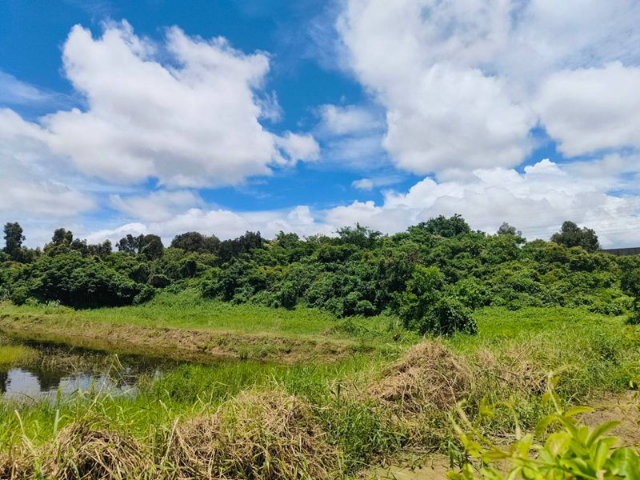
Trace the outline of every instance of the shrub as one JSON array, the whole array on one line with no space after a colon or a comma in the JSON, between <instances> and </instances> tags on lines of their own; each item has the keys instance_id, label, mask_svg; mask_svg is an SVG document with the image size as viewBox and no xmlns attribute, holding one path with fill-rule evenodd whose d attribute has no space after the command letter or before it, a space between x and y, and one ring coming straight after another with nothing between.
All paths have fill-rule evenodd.
<instances>
[{"instance_id":1,"label":"shrub","mask_svg":"<svg viewBox=\"0 0 640 480\"><path fill-rule=\"evenodd\" d=\"M593 411L587 407L574 407L564 411L554 389L555 379L550 375L547 396L555 412L539 421L534 433L522 434L518 429L515 442L507 446L496 444L484 436L480 424L493 414L493 407L484 406L477 421L472 423L461 408L457 409L459 420L453 424L468 455L481 462L483 467L478 477L470 462L465 465L461 473L449 472L450 480L473 480L477 479L496 480L521 478L528 479L621 479L636 480L640 471L640 457L634 448L616 448L618 438L606 436L607 432L616 427L620 422L605 422L592 429L579 423L576 419L576 415Z\"/></svg>"}]
</instances>

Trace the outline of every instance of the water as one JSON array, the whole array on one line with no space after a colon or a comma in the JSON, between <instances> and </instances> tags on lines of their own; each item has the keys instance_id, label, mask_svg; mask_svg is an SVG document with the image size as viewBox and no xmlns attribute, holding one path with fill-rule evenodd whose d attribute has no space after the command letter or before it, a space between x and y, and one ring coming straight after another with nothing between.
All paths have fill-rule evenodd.
<instances>
[{"instance_id":1,"label":"water","mask_svg":"<svg viewBox=\"0 0 640 480\"><path fill-rule=\"evenodd\" d=\"M142 356L120 356L92 351L75 349L70 347L27 342L22 344L34 350L34 355L27 361L15 364L9 367L0 365L0 398L15 400L36 400L46 398L54 400L60 396L65 397L93 391L117 395L136 395L137 385L142 377L156 377L176 366L175 362ZM0 338L0 350L10 342L6 339ZM15 345L15 340L9 343Z\"/></svg>"}]
</instances>

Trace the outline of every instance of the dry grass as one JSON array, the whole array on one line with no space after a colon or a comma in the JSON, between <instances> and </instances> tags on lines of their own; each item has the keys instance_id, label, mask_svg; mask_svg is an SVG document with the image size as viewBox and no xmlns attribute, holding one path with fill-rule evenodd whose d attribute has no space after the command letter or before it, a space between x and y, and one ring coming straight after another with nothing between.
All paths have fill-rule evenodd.
<instances>
[{"instance_id":1,"label":"dry grass","mask_svg":"<svg viewBox=\"0 0 640 480\"><path fill-rule=\"evenodd\" d=\"M44 446L36 450L25 444L22 451L0 457L0 479L53 478L60 480L96 480L142 478L148 476L146 470L153 464L143 445L130 437L99 428L91 422L81 421L70 424L61 431L53 444Z\"/></svg>"},{"instance_id":2,"label":"dry grass","mask_svg":"<svg viewBox=\"0 0 640 480\"><path fill-rule=\"evenodd\" d=\"M245 393L225 405L215 414L195 418L177 427L173 433L169 453L172 463L176 466L178 478L302 479L307 478L330 478L338 468L338 452L326 442L325 437L306 405L294 396L274 391L261 393Z\"/></svg>"},{"instance_id":3,"label":"dry grass","mask_svg":"<svg viewBox=\"0 0 640 480\"><path fill-rule=\"evenodd\" d=\"M486 348L479 349L474 355L474 368L485 381L493 382L497 388L513 393L517 392L528 394L542 395L545 391L548 370L534 363L531 359L530 346L526 343L511 346L504 351L499 353Z\"/></svg>"},{"instance_id":4,"label":"dry grass","mask_svg":"<svg viewBox=\"0 0 640 480\"><path fill-rule=\"evenodd\" d=\"M406 356L385 370L382 378L369 386L368 391L372 398L389 407L394 408L399 415L404 416L418 415L429 410L448 411L470 391L472 383L472 373L462 360L445 347L440 341L424 341L411 349Z\"/></svg>"}]
</instances>

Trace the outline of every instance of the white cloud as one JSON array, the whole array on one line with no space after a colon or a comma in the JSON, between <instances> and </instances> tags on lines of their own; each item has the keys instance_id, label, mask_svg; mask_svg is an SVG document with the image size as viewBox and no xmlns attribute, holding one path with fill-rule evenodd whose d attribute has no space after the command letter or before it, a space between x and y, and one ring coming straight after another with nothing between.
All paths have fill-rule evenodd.
<instances>
[{"instance_id":1,"label":"white cloud","mask_svg":"<svg viewBox=\"0 0 640 480\"><path fill-rule=\"evenodd\" d=\"M398 183L401 181L401 177L394 175L383 175L370 178L364 178L356 180L352 182L352 187L357 189L370 191L374 188L383 187L393 185Z\"/></svg>"},{"instance_id":2,"label":"white cloud","mask_svg":"<svg viewBox=\"0 0 640 480\"><path fill-rule=\"evenodd\" d=\"M340 106L328 104L320 107L321 124L320 128L325 132L332 135L341 135L368 132L372 130L376 130L382 128L382 123L372 111L366 108L354 105Z\"/></svg>"},{"instance_id":3,"label":"white cloud","mask_svg":"<svg viewBox=\"0 0 640 480\"><path fill-rule=\"evenodd\" d=\"M178 27L168 30L166 44L158 45L135 35L127 22L106 25L102 37L94 39L89 31L79 26L73 28L64 46L63 56L65 72L77 91L87 98L87 110L59 111L41 120L50 133L49 144L55 153L71 157L81 172L119 183L140 182L150 177L157 177L163 185L178 187L198 187L240 183L250 175L268 175L272 164L317 159L318 147L312 137L288 133L281 138L265 130L259 122L260 117L274 117L277 107L275 96L258 97L269 69L269 57L263 53L247 55L231 48L223 38L208 40L186 36ZM166 63L159 60L168 56Z\"/></svg>"},{"instance_id":4,"label":"white cloud","mask_svg":"<svg viewBox=\"0 0 640 480\"><path fill-rule=\"evenodd\" d=\"M68 170L65 163L51 155L46 145L47 133L35 125L24 121L13 111L6 109L0 109L0 184L0 218L10 221L19 221L26 217L31 219L50 220L73 217L81 212L90 210L95 207L94 199L68 183Z\"/></svg>"},{"instance_id":5,"label":"white cloud","mask_svg":"<svg viewBox=\"0 0 640 480\"><path fill-rule=\"evenodd\" d=\"M367 178L361 178L363 179L359 179L352 182L352 186L357 189L371 191L374 187L374 183L371 179Z\"/></svg>"},{"instance_id":6,"label":"white cloud","mask_svg":"<svg viewBox=\"0 0 640 480\"><path fill-rule=\"evenodd\" d=\"M341 227L358 223L389 233L403 231L408 227L442 214L448 216L459 213L476 229L492 233L505 221L522 230L529 239L540 238L547 239L558 230L563 221L570 220L594 228L605 246L631 245L637 242L637 232L640 227L640 197L636 195L615 196L606 192L625 183L622 177L631 173L640 173L638 158L609 156L598 161L598 171L593 170L594 162L558 164L547 159L526 167L523 172L504 168L477 169L467 175L445 181L438 181L428 177L417 183L405 193L386 192L383 204L377 205L372 201L362 202L358 201L314 213L308 206L299 206L292 209L245 212L207 208L204 204L199 208L190 208L158 221L150 221L135 225L140 232L159 233L167 243L176 234L194 230L218 236L223 239L236 237L248 230L259 231L268 238L272 238L280 231L310 235L318 233L332 234ZM100 239L121 234L126 225L119 229L97 233L88 237ZM633 168L621 166L620 160L628 165L633 164Z\"/></svg>"},{"instance_id":7,"label":"white cloud","mask_svg":"<svg viewBox=\"0 0 640 480\"><path fill-rule=\"evenodd\" d=\"M116 242L128 233L135 235L150 233L159 234L162 238L164 243L168 245L175 235L190 231L196 231L209 235L215 235L221 239L235 238L243 234L247 231L260 231L262 235L271 239L281 231L288 232L296 232L303 235L311 235L319 233L330 234L335 231L334 227L316 221L308 206L299 206L291 209L268 211L238 212L222 209L192 208L182 212L162 221L143 223L131 223L111 229L100 230L87 235L89 242L100 242L106 239Z\"/></svg>"},{"instance_id":8,"label":"white cloud","mask_svg":"<svg viewBox=\"0 0 640 480\"><path fill-rule=\"evenodd\" d=\"M276 144L285 152L288 157L290 162L295 163L299 161L314 161L320 159L320 148L318 144L311 135L305 135L295 134L291 132L285 132L284 135L276 139Z\"/></svg>"},{"instance_id":9,"label":"white cloud","mask_svg":"<svg viewBox=\"0 0 640 480\"><path fill-rule=\"evenodd\" d=\"M0 71L0 102L10 104L27 104L44 102L50 100L50 95L27 83L23 82L8 74Z\"/></svg>"},{"instance_id":10,"label":"white cloud","mask_svg":"<svg viewBox=\"0 0 640 480\"><path fill-rule=\"evenodd\" d=\"M637 27L640 5L636 0L588 1L518 0L456 0L448 2L433 0L347 0L336 24L344 46L344 61L357 79L387 111L387 132L384 144L395 164L414 173L448 175L447 170L518 166L532 149L530 133L540 120L553 137L561 141L568 156L609 148L637 146L637 137L630 143L628 131L620 127L619 120L634 109L628 129L637 132L635 99L640 95L640 85L630 67L640 64L640 31ZM591 128L599 130L591 139L578 139L579 135L589 136L588 120L581 116L585 111L590 117L600 116ZM630 97L630 104L618 109L622 95ZM622 61L627 68L619 66L602 68L612 61ZM546 86L542 100L536 101L541 84ZM578 71L591 68L602 69L586 74Z\"/></svg>"},{"instance_id":11,"label":"white cloud","mask_svg":"<svg viewBox=\"0 0 640 480\"><path fill-rule=\"evenodd\" d=\"M551 136L559 141L559 148L566 155L575 156L603 149L623 146L640 147L640 68L624 67L619 61L602 68L583 69L572 71L564 71L551 75L542 85L537 103L541 118Z\"/></svg>"},{"instance_id":12,"label":"white cloud","mask_svg":"<svg viewBox=\"0 0 640 480\"><path fill-rule=\"evenodd\" d=\"M326 220L335 225L362 223L385 232L396 232L440 214L448 216L458 213L463 215L474 228L493 233L504 220L518 227L527 237L548 239L559 227L564 220L572 220L595 229L604 245L628 245L637 242L637 230L640 226L640 196L614 196L606 192L621 184L620 172L613 169L602 171L600 178L589 175L577 176L590 163L565 165L559 165L548 160L544 160L534 165L526 167L524 173L504 168L478 169L461 179L438 182L428 177L414 185L407 193L388 193L382 206L377 206L372 202L357 202L328 211ZM640 172L640 163L635 169Z\"/></svg>"},{"instance_id":13,"label":"white cloud","mask_svg":"<svg viewBox=\"0 0 640 480\"><path fill-rule=\"evenodd\" d=\"M110 202L112 207L132 218L136 218L145 221L154 222L167 220L188 208L202 205L204 203L200 196L191 191L161 191L153 192L147 195L143 195L124 197L117 194L110 196Z\"/></svg>"}]
</instances>

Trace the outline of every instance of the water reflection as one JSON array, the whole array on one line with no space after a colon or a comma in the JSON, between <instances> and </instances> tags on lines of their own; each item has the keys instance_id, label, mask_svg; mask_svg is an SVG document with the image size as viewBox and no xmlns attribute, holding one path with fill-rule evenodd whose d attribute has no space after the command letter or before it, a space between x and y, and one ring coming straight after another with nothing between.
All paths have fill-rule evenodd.
<instances>
[{"instance_id":1,"label":"water reflection","mask_svg":"<svg viewBox=\"0 0 640 480\"><path fill-rule=\"evenodd\" d=\"M59 395L68 395L78 392L86 392L90 391L108 393L114 395L135 395L139 381L144 376L156 377L175 366L176 362L141 356L129 356L119 357L92 351L73 349L68 347L29 343L29 347L36 349L39 356L38 360L21 365L16 365L7 370L0 369L0 395L6 399L27 399L48 398L55 399Z\"/></svg>"},{"instance_id":2,"label":"water reflection","mask_svg":"<svg viewBox=\"0 0 640 480\"><path fill-rule=\"evenodd\" d=\"M66 395L81 391L86 392L90 390L119 395L135 393L135 386L137 377L121 378L113 378L109 375L89 373L80 373L68 375L59 372L36 369L16 367L1 375L0 388L4 397L8 399L55 397L59 394Z\"/></svg>"}]
</instances>

